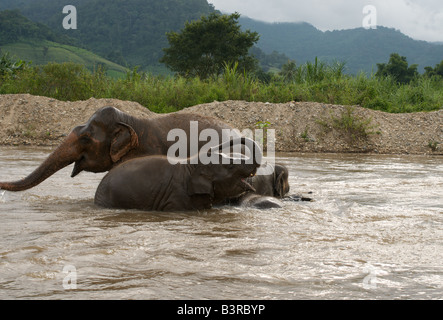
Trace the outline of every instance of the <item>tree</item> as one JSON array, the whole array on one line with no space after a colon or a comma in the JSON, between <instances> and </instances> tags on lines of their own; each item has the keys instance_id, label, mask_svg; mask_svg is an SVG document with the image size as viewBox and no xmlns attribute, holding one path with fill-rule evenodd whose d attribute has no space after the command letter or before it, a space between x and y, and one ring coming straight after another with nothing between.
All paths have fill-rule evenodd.
<instances>
[{"instance_id":1,"label":"tree","mask_svg":"<svg viewBox=\"0 0 443 320\"><path fill-rule=\"evenodd\" d=\"M409 83L412 79L418 75L417 69L418 65L413 63L411 66L408 66L407 57L401 56L397 53L391 53L389 61L386 65L385 63L377 64L378 70L375 76L392 76L400 83L404 84Z\"/></svg>"},{"instance_id":2,"label":"tree","mask_svg":"<svg viewBox=\"0 0 443 320\"><path fill-rule=\"evenodd\" d=\"M239 70L254 71L258 62L253 56L249 55L249 49L258 41L259 37L258 33L249 30L242 32L238 22L240 14L236 13L229 15L222 15L213 13L208 16L204 16L199 20L186 23L185 27L179 32L171 32L167 33L167 38L171 47L163 49L164 55L159 61L165 64L170 69L185 77L192 77L197 76L204 80L213 75L218 75L222 73L226 64L238 62Z\"/></svg>"},{"instance_id":3,"label":"tree","mask_svg":"<svg viewBox=\"0 0 443 320\"><path fill-rule=\"evenodd\" d=\"M434 76L438 76L443 77L443 60L433 68L429 66L424 68L425 70L425 71L424 75L427 76L431 77Z\"/></svg>"},{"instance_id":4,"label":"tree","mask_svg":"<svg viewBox=\"0 0 443 320\"><path fill-rule=\"evenodd\" d=\"M284 81L289 82L293 82L296 80L298 72L296 64L296 62L292 60L288 60L288 62L281 67L281 70L279 74L283 77Z\"/></svg>"}]
</instances>

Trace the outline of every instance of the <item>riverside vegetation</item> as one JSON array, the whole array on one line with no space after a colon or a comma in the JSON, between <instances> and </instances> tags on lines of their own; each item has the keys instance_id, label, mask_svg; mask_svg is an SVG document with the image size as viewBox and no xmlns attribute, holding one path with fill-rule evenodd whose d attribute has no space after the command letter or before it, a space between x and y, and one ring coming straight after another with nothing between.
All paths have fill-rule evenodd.
<instances>
[{"instance_id":1,"label":"riverside vegetation","mask_svg":"<svg viewBox=\"0 0 443 320\"><path fill-rule=\"evenodd\" d=\"M164 113L176 111L192 106L213 101L240 100L251 102L260 102L281 103L291 101L306 101L346 105L359 105L366 108L393 113L432 111L441 109L443 105L443 77L438 74L428 75L417 75L407 83L399 83L392 75L367 75L363 73L354 76L345 74L343 63L327 63L316 61L297 66L292 62L288 62L279 73L261 75L242 72L236 63L226 65L222 74L203 80L197 77L189 78L178 76L158 76L133 70L127 73L125 77L115 79L106 75L106 70L99 66L95 70L91 71L81 65L70 63L52 63L42 66L33 66L22 61L16 62L5 54L0 60L0 94L12 94L25 93L49 97L64 101L77 101L92 98L110 98L134 101L158 113Z\"/></svg>"},{"instance_id":2,"label":"riverside vegetation","mask_svg":"<svg viewBox=\"0 0 443 320\"><path fill-rule=\"evenodd\" d=\"M171 31L166 34L170 47L162 49L164 54L160 61L176 75L157 75L141 72L134 68L121 77L109 72L109 65L101 61L91 65L53 62L34 66L21 61L14 62L7 54L0 58L0 94L28 93L68 101L85 100L91 98L109 98L134 101L158 113L177 111L191 106L216 101L241 100L252 102L284 103L290 101L304 101L346 105L359 105L366 108L396 113L439 110L443 104L443 61L434 68L426 66L423 76L417 72L417 64L408 65L406 58L396 53L391 54L389 62L377 64L378 71L369 75L362 73L351 75L345 73L345 63L339 62L326 63L318 60L297 65L295 61L289 60L273 72L264 72L263 61L259 62L253 47L260 37L258 33L248 30L242 31L239 22L240 14L223 15L213 12L199 20L187 21L179 32ZM53 40L57 35L43 25L34 23L14 11L3 11L2 16L10 23L4 23L7 32L0 33L0 44L23 40ZM210 11L215 10L205 1L200 1ZM132 4L141 6L142 1L134 0ZM68 39L60 36L62 42Z\"/></svg>"}]
</instances>

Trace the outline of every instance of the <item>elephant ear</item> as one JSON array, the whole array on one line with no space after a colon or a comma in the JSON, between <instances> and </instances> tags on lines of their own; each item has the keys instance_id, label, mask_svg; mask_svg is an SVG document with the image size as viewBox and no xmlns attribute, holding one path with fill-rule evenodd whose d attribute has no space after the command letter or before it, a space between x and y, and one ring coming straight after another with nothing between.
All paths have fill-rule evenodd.
<instances>
[{"instance_id":1,"label":"elephant ear","mask_svg":"<svg viewBox=\"0 0 443 320\"><path fill-rule=\"evenodd\" d=\"M276 197L283 198L283 197L285 194L285 173L286 172L282 171L276 175L275 183L274 188L274 196Z\"/></svg>"},{"instance_id":2,"label":"elephant ear","mask_svg":"<svg viewBox=\"0 0 443 320\"><path fill-rule=\"evenodd\" d=\"M111 143L110 150L110 154L111 158L114 163L118 162L119 160L131 150L139 146L139 144L137 135L133 128L125 123L119 122L117 127L113 133L113 137Z\"/></svg>"},{"instance_id":3,"label":"elephant ear","mask_svg":"<svg viewBox=\"0 0 443 320\"><path fill-rule=\"evenodd\" d=\"M212 177L205 171L203 166L195 169L190 176L187 182L187 192L189 196L198 195L209 195L211 198L214 197L214 190L212 182Z\"/></svg>"}]
</instances>

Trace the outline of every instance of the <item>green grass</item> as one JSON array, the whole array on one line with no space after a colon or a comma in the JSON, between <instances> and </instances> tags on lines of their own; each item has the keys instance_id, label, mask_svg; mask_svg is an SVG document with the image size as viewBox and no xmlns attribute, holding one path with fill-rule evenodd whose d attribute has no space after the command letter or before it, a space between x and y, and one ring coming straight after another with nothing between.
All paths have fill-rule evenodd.
<instances>
[{"instance_id":1,"label":"green grass","mask_svg":"<svg viewBox=\"0 0 443 320\"><path fill-rule=\"evenodd\" d=\"M124 77L128 69L124 67L103 58L87 50L76 47L61 44L45 40L37 41L25 41L3 45L1 48L2 52L8 52L13 56L22 60L32 62L33 65L38 66L45 65L49 63L59 63L70 62L82 65L92 71L96 69L98 65L105 66L108 75L113 78L119 78Z\"/></svg>"},{"instance_id":2,"label":"green grass","mask_svg":"<svg viewBox=\"0 0 443 320\"><path fill-rule=\"evenodd\" d=\"M355 76L346 75L340 72L340 68L335 65L327 65L315 62L300 68L299 73L289 80L278 74L274 74L270 81L262 82L255 77L238 71L235 64L226 66L224 74L204 81L198 78L188 78L169 76L159 76L133 71L126 72L124 77L112 78L100 68L91 72L82 65L73 63L56 64L52 63L43 66L27 67L12 74L7 72L0 80L0 94L13 93L27 93L51 97L61 100L84 100L91 97L100 98L111 98L135 101L155 112L164 113L178 110L199 104L216 101L238 100L280 103L291 101L306 101L353 106L358 105L367 108L396 113L440 110L443 105L443 79L439 77L430 78L422 76L408 84L398 84L392 78L386 77L381 78L362 74Z\"/></svg>"}]
</instances>

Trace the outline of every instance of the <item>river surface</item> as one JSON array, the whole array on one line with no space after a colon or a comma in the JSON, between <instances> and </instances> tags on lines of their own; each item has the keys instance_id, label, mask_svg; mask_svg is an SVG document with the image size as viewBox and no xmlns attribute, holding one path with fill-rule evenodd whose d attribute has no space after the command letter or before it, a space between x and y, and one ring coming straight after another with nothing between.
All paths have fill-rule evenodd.
<instances>
[{"instance_id":1,"label":"river surface","mask_svg":"<svg viewBox=\"0 0 443 320\"><path fill-rule=\"evenodd\" d=\"M162 213L104 209L94 206L93 199L96 187L104 174L82 173L74 179L70 178L72 165L60 171L35 188L19 193L0 191L0 299L443 299L443 157L306 154L278 154L277 161L289 166L291 194L312 191L313 202L284 201L284 208L263 210L227 207L189 213L166 212ZM50 152L47 148L1 147L0 152L0 180L16 180L25 176L43 161Z\"/></svg>"}]
</instances>

